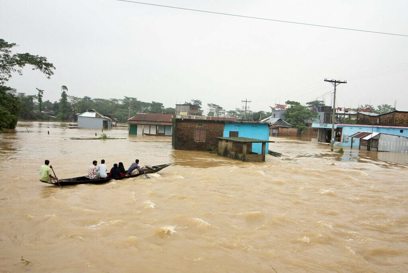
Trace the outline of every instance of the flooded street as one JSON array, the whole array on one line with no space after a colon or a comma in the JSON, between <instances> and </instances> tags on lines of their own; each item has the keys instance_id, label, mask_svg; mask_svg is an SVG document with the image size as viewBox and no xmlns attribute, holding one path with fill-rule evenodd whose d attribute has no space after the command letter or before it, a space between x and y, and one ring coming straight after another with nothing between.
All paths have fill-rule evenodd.
<instances>
[{"instance_id":1,"label":"flooded street","mask_svg":"<svg viewBox=\"0 0 408 273\"><path fill-rule=\"evenodd\" d=\"M0 272L152 272L204 273L227 272L235 273L264 272L408 272L408 154L394 154L380 155L346 150L343 155L331 153L328 146L315 143L275 138L269 149L284 154L280 158L268 156L266 163L243 163L205 152L172 150L170 137L137 137L128 139L126 128L104 132L113 140L79 140L71 138L95 137L95 130L66 129L58 123L20 123L16 133L0 134ZM143 166L167 163L174 164L158 173L100 185L81 185L59 188L38 181L38 172L45 159L49 159L58 177L63 178L85 175L93 160L106 159L108 168L122 160L127 168L137 157Z\"/></svg>"}]
</instances>

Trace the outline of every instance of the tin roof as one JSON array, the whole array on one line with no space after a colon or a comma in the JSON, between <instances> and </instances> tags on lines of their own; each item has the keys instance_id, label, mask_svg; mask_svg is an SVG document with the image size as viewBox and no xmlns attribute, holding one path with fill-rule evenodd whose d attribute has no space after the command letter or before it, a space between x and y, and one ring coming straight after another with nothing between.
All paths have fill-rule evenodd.
<instances>
[{"instance_id":1,"label":"tin roof","mask_svg":"<svg viewBox=\"0 0 408 273\"><path fill-rule=\"evenodd\" d=\"M379 135L381 133L377 132L358 132L356 133L349 136L349 137L353 138L357 138L365 140L369 140Z\"/></svg>"},{"instance_id":2,"label":"tin roof","mask_svg":"<svg viewBox=\"0 0 408 273\"><path fill-rule=\"evenodd\" d=\"M380 134L381 133L375 132L373 133L372 133L364 137L363 136L363 140L369 140L373 138L374 138Z\"/></svg>"},{"instance_id":3,"label":"tin roof","mask_svg":"<svg viewBox=\"0 0 408 273\"><path fill-rule=\"evenodd\" d=\"M81 117L98 118L100 118L112 120L111 118L103 115L93 110L89 110L89 111L82 113L79 115L77 116Z\"/></svg>"},{"instance_id":4,"label":"tin roof","mask_svg":"<svg viewBox=\"0 0 408 273\"><path fill-rule=\"evenodd\" d=\"M292 127L292 125L284 120L280 118L275 118L271 116L266 118L262 120L261 121L261 122L265 122L270 124L273 127Z\"/></svg>"},{"instance_id":5,"label":"tin roof","mask_svg":"<svg viewBox=\"0 0 408 273\"><path fill-rule=\"evenodd\" d=\"M355 133L349 136L349 137L354 138L363 138L371 134L371 132L359 132Z\"/></svg>"},{"instance_id":6,"label":"tin roof","mask_svg":"<svg viewBox=\"0 0 408 273\"><path fill-rule=\"evenodd\" d=\"M171 114L151 113L139 113L134 116L128 119L128 121L139 122L154 122L167 123L171 124L172 122L173 115Z\"/></svg>"}]
</instances>

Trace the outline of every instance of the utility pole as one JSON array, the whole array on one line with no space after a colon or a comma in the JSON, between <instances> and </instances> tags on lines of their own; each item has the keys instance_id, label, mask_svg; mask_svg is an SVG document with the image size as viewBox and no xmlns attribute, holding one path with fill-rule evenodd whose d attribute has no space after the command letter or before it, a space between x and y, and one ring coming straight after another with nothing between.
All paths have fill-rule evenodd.
<instances>
[{"instance_id":1,"label":"utility pole","mask_svg":"<svg viewBox=\"0 0 408 273\"><path fill-rule=\"evenodd\" d=\"M335 114L336 100L336 89L337 85L345 83L347 83L347 81L332 80L324 79L325 82L329 82L333 84L334 88L333 102L332 117L332 121L331 140L331 151L335 150L334 149L335 136L334 133Z\"/></svg>"},{"instance_id":2,"label":"utility pole","mask_svg":"<svg viewBox=\"0 0 408 273\"><path fill-rule=\"evenodd\" d=\"M246 121L247 119L247 115L248 103L252 102L250 100L249 102L246 98L245 100L240 101L244 103L245 103L244 110L244 115Z\"/></svg>"}]
</instances>

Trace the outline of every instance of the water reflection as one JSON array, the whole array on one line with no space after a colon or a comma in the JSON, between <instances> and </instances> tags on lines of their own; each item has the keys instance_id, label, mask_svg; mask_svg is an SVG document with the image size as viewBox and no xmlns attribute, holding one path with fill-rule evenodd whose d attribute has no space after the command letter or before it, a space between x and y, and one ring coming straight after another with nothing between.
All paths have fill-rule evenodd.
<instances>
[{"instance_id":1,"label":"water reflection","mask_svg":"<svg viewBox=\"0 0 408 273\"><path fill-rule=\"evenodd\" d=\"M344 161L364 162L371 161L381 161L381 165L385 162L391 164L399 164L404 165L408 164L408 153L383 152L369 151L354 149L345 149L343 155L339 156L339 160Z\"/></svg>"}]
</instances>

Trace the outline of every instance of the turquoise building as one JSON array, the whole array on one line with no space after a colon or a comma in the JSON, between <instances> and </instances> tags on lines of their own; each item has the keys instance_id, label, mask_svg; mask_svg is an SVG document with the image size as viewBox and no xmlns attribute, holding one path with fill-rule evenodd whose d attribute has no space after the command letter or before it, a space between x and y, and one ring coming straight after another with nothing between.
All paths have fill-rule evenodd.
<instances>
[{"instance_id":1,"label":"turquoise building","mask_svg":"<svg viewBox=\"0 0 408 273\"><path fill-rule=\"evenodd\" d=\"M351 147L351 136L355 134L360 132L379 133L398 136L408 137L408 127L398 126L389 126L373 125L351 124L335 124L336 139L335 145L345 147ZM318 137L319 141L326 142L330 140L331 130L331 124L325 123L326 124L317 123L313 123L312 128L318 129ZM359 139L354 137L353 142L353 147L359 147Z\"/></svg>"},{"instance_id":2,"label":"turquoise building","mask_svg":"<svg viewBox=\"0 0 408 273\"><path fill-rule=\"evenodd\" d=\"M269 141L269 125L266 123L244 122L226 122L224 126L223 137L242 137L256 139L260 140ZM259 154L262 154L262 143L252 143L252 152ZM269 147L267 142L266 144L266 150L268 151Z\"/></svg>"}]
</instances>

